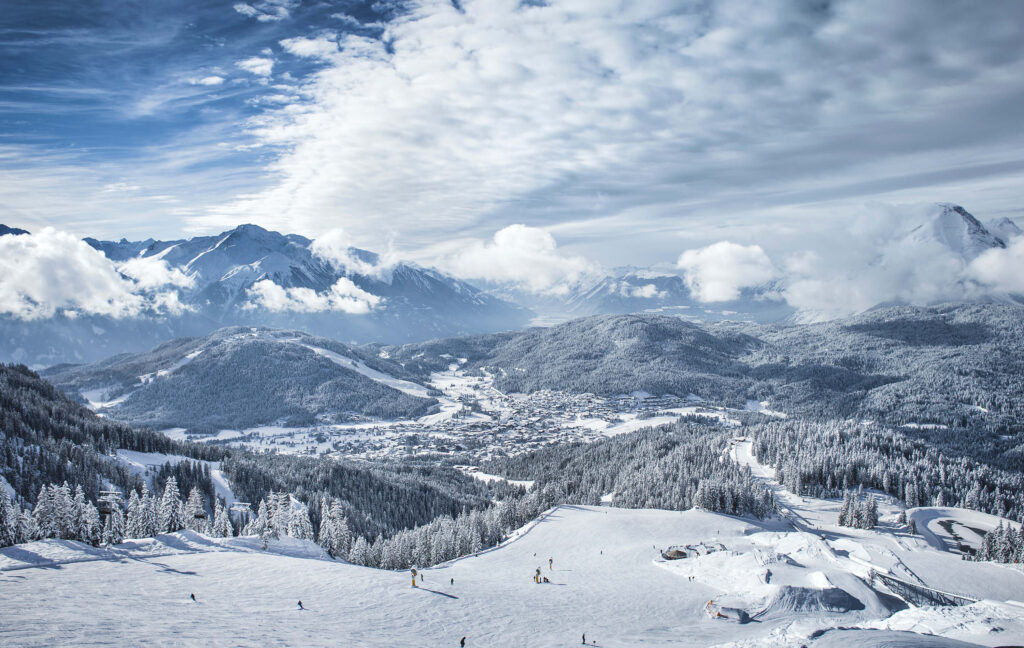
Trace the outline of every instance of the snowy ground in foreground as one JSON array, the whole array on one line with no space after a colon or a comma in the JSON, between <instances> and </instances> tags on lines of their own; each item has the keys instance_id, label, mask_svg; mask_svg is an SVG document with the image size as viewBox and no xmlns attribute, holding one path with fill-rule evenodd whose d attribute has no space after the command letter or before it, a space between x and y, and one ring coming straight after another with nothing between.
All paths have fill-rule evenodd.
<instances>
[{"instance_id":1,"label":"snowy ground in foreground","mask_svg":"<svg viewBox=\"0 0 1024 648\"><path fill-rule=\"evenodd\" d=\"M325 560L314 545L293 540L273 544L270 552L261 552L254 538L212 540L187 532L127 543L111 550L92 549L72 542L46 541L0 550L0 646L123 645L456 646L463 635L469 646L579 646L582 632L598 646L821 645L942 645L926 632L986 645L1024 643L1024 606L1004 602L1008 591L1024 592L1024 574L995 565L969 564L918 539L887 539L892 534L862 532L825 542L813 533L793 532L785 521L757 522L693 510L684 512L564 506L554 510L500 548L426 571L422 589L411 589L408 573L376 570ZM916 554L916 565L931 564L933 574L952 566L968 570L978 593L1001 599L962 608L911 608L890 616L894 603L870 589L856 574L861 567L853 558L855 544L869 555L887 546L899 560ZM701 542L725 548L703 557L663 562L659 549ZM709 618L703 610L707 601L761 615L748 625ZM552 583L535 586L531 574L539 566ZM851 555L829 548L840 539ZM839 627L860 629L830 630L811 640L815 632ZM300 598L308 611L296 610Z\"/></svg>"},{"instance_id":2,"label":"snowy ground in foreground","mask_svg":"<svg viewBox=\"0 0 1024 648\"><path fill-rule=\"evenodd\" d=\"M953 529L967 545L977 540L972 531L994 528L999 518L956 508L921 508L910 511L923 535L911 536L895 522L896 505L877 492L883 524L873 532L835 526L839 502L794 496L774 481L772 470L757 463L748 440L736 439L725 459L748 465L775 494L785 517L763 522L692 510L684 512L567 506L558 507L518 532L504 546L427 571L421 588L411 589L408 574L363 568L328 560L315 545L293 540L277 541L264 553L255 538L211 539L188 532L129 542L110 549L96 549L73 542L49 540L0 550L0 646L115 645L455 646L464 635L468 646L579 646L582 633L596 646L943 646L1024 644L1024 574L1019 567L963 561L945 529ZM868 583L870 570L883 571L905 581L979 600L965 607L912 607ZM175 457L125 453L121 459L140 469ZM689 545L701 548L683 560L664 561L661 550ZM531 576L539 566L552 583L535 585ZM704 612L708 601L728 618L712 619ZM736 623L740 611L754 618L751 623ZM296 610L300 598L308 610Z\"/></svg>"}]
</instances>

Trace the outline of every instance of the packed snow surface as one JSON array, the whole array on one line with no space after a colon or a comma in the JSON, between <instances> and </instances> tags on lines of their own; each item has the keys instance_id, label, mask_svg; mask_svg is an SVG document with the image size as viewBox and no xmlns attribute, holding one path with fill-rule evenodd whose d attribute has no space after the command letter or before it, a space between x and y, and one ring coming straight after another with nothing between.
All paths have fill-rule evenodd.
<instances>
[{"instance_id":1,"label":"packed snow surface","mask_svg":"<svg viewBox=\"0 0 1024 648\"><path fill-rule=\"evenodd\" d=\"M468 646L580 646L582 633L596 646L957 645L956 640L990 645L1024 643L1024 616L1015 604L993 599L959 609L911 608L892 614L904 606L856 576L857 564L815 534L792 530L787 521L760 522L693 510L682 512L563 506L548 512L500 547L427 570L419 588L411 588L408 573L377 570L326 559L314 544L294 540L274 541L265 553L255 538L211 539L187 532L128 542L111 549L96 549L72 542L49 540L0 550L0 644L7 646L122 645L457 646L464 635ZM961 560L932 548L924 540L887 538L892 534L863 532L869 556L876 542L933 563L938 571ZM1024 574L992 565L964 564L989 570L975 575L980 588L997 576L1018 593L1024 590ZM669 546L702 545L704 554L666 562L660 553ZM538 566L550 583L534 584L533 575ZM737 610L750 615L752 621L739 624ZM708 602L723 617L711 618ZM860 545L859 535L841 539ZM948 641L925 633L942 633Z\"/></svg>"}]
</instances>

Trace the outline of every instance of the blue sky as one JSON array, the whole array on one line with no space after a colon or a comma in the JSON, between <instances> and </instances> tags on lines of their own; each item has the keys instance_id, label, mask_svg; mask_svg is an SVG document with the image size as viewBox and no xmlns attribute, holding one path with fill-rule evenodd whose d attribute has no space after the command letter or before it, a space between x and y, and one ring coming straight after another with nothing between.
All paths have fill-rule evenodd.
<instances>
[{"instance_id":1,"label":"blue sky","mask_svg":"<svg viewBox=\"0 0 1024 648\"><path fill-rule=\"evenodd\" d=\"M170 238L221 231L244 221L311 236L343 230L348 242L429 262L474 249L480 258L507 243L553 261L556 271L580 272L589 265L672 264L683 251L724 240L762 247L777 259L844 231L871 206L953 200L983 218L1021 215L1024 172L1024 4L1017 2L763 2L728 0L690 2L578 0L526 3L511 0L384 3L275 0L221 2L215 0L34 2L6 3L0 29L0 222L33 230L46 226L103 238ZM446 265L472 276L472 264L460 259Z\"/></svg>"}]
</instances>

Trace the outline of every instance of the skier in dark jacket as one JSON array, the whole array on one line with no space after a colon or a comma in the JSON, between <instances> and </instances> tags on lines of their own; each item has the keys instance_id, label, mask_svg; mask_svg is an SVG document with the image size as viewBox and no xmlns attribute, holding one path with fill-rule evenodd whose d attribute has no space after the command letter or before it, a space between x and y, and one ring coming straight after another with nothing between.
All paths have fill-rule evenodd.
<instances>
[{"instance_id":1,"label":"skier in dark jacket","mask_svg":"<svg viewBox=\"0 0 1024 648\"><path fill-rule=\"evenodd\" d=\"M464 635L460 641L460 647L464 648L466 644L466 638Z\"/></svg>"},{"instance_id":2,"label":"skier in dark jacket","mask_svg":"<svg viewBox=\"0 0 1024 648\"><path fill-rule=\"evenodd\" d=\"M301 600L299 600L297 604L299 610L305 610Z\"/></svg>"},{"instance_id":3,"label":"skier in dark jacket","mask_svg":"<svg viewBox=\"0 0 1024 648\"><path fill-rule=\"evenodd\" d=\"M195 597L194 593L190 593L190 596L191 600L195 602L196 601L196 597Z\"/></svg>"}]
</instances>

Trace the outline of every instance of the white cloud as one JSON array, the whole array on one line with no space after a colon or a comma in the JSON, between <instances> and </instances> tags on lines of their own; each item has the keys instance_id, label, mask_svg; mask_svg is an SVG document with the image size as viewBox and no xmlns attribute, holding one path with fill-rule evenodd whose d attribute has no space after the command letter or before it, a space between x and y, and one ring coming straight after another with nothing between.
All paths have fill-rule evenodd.
<instances>
[{"instance_id":1,"label":"white cloud","mask_svg":"<svg viewBox=\"0 0 1024 648\"><path fill-rule=\"evenodd\" d=\"M151 290L167 286L172 286L182 288L191 288L194 284L194 279L186 275L178 268L171 268L164 260L153 257L136 257L115 265L118 271L134 281L139 290Z\"/></svg>"},{"instance_id":2,"label":"white cloud","mask_svg":"<svg viewBox=\"0 0 1024 648\"><path fill-rule=\"evenodd\" d=\"M310 246L310 250L313 255L330 263L338 269L369 276L380 276L392 265L392 261L381 259L375 264L365 261L354 254L352 242L343 229L335 228L316 238Z\"/></svg>"},{"instance_id":3,"label":"white cloud","mask_svg":"<svg viewBox=\"0 0 1024 648\"><path fill-rule=\"evenodd\" d=\"M461 278L476 279L513 285L522 290L534 293L551 294L564 294L574 285L598 272L598 267L583 257L563 255L558 249L554 237L542 229L515 224L496 232L491 242L475 241L468 244L460 252L443 259L439 263L445 270Z\"/></svg>"},{"instance_id":4,"label":"white cloud","mask_svg":"<svg viewBox=\"0 0 1024 648\"><path fill-rule=\"evenodd\" d=\"M971 262L966 271L966 275L986 288L997 291L1024 294L1024 236L1015 236L1008 244L1006 249L992 249L980 255Z\"/></svg>"},{"instance_id":5,"label":"white cloud","mask_svg":"<svg viewBox=\"0 0 1024 648\"><path fill-rule=\"evenodd\" d=\"M292 9L298 6L300 0L261 0L251 3L236 3L233 7L235 11L247 17L254 18L261 22L271 22L283 20L289 17Z\"/></svg>"},{"instance_id":6,"label":"white cloud","mask_svg":"<svg viewBox=\"0 0 1024 648\"><path fill-rule=\"evenodd\" d=\"M104 255L73 235L45 227L41 232L27 235L0 237L0 312L25 320L46 318L61 312L69 316L80 314L104 315L119 318L136 316L147 310L178 313L183 309L174 292L155 292L165 285L179 286L186 285L187 277L152 262L128 263L124 275Z\"/></svg>"},{"instance_id":7,"label":"white cloud","mask_svg":"<svg viewBox=\"0 0 1024 648\"><path fill-rule=\"evenodd\" d=\"M700 249L685 251L679 258L676 266L684 271L686 283L691 292L699 301L706 302L729 301L739 298L741 289L758 286L770 281L776 274L776 270L768 256L760 246L735 244L728 241L722 241Z\"/></svg>"},{"instance_id":8,"label":"white cloud","mask_svg":"<svg viewBox=\"0 0 1024 648\"><path fill-rule=\"evenodd\" d=\"M339 48L337 42L326 36L321 36L317 38L307 38L299 37L281 40L279 43L285 51L296 56L312 58L327 59L331 58L339 53Z\"/></svg>"},{"instance_id":9,"label":"white cloud","mask_svg":"<svg viewBox=\"0 0 1024 648\"><path fill-rule=\"evenodd\" d=\"M651 299L662 296L662 292L658 290L656 284L648 284L641 286L635 286L629 287L628 296L639 298Z\"/></svg>"},{"instance_id":10,"label":"white cloud","mask_svg":"<svg viewBox=\"0 0 1024 648\"><path fill-rule=\"evenodd\" d=\"M804 320L825 320L857 313L881 303L903 303L922 305L969 299L994 292L1024 292L1024 245L1015 240L1007 249L993 248L972 259L975 247L956 220L936 220L943 208L934 204L897 205L873 203L868 205L844 228L824 231L804 251L784 253L778 294L799 311Z\"/></svg>"},{"instance_id":11,"label":"white cloud","mask_svg":"<svg viewBox=\"0 0 1024 648\"><path fill-rule=\"evenodd\" d=\"M235 62L237 66L255 75L265 77L272 74L274 63L273 59L262 57L252 57Z\"/></svg>"},{"instance_id":12,"label":"white cloud","mask_svg":"<svg viewBox=\"0 0 1024 648\"><path fill-rule=\"evenodd\" d=\"M777 223L798 207L825 200L864 202L863 197L908 190L899 200L937 199L936 187L956 186L1008 206L1018 199L1011 189L994 198L983 180L1002 178L1001 186L1019 186L1022 135L1016 127L1024 60L1012 36L1024 13L995 2L979 7L950 3L937 12L931 3L908 0L895 12L887 2L788 3L782 8L751 0L680 3L571 0L530 7L516 0L465 0L462 13L446 0L421 0L387 25L386 39L342 35L338 53L314 31L292 43L297 55L330 56L329 66L302 80L302 101L261 114L249 124L257 140L280 154L268 168L272 186L210 210L198 221L206 226L250 220L317 233L328 223L340 224L363 241L381 235L381 219L402 233L403 239L436 243L458 229L474 237L516 222L544 223L553 233L558 225L601 218L611 235L595 245L614 252L621 232L644 238L645 250L632 253L634 263L684 218L710 225L728 217L748 222L767 219L765 210L774 209Z\"/></svg>"},{"instance_id":13,"label":"white cloud","mask_svg":"<svg viewBox=\"0 0 1024 648\"><path fill-rule=\"evenodd\" d=\"M299 287L293 288L284 288L269 280L263 280L255 283L249 290L250 302L246 305L251 308L261 307L273 312L292 312L309 313L335 311L356 315L367 314L382 304L382 298L361 289L350 280L342 276L327 292L317 293L311 289Z\"/></svg>"},{"instance_id":14,"label":"white cloud","mask_svg":"<svg viewBox=\"0 0 1024 648\"><path fill-rule=\"evenodd\" d=\"M216 75L211 75L205 77L189 79L189 83L195 85L214 86L223 84L225 80L224 77Z\"/></svg>"}]
</instances>

